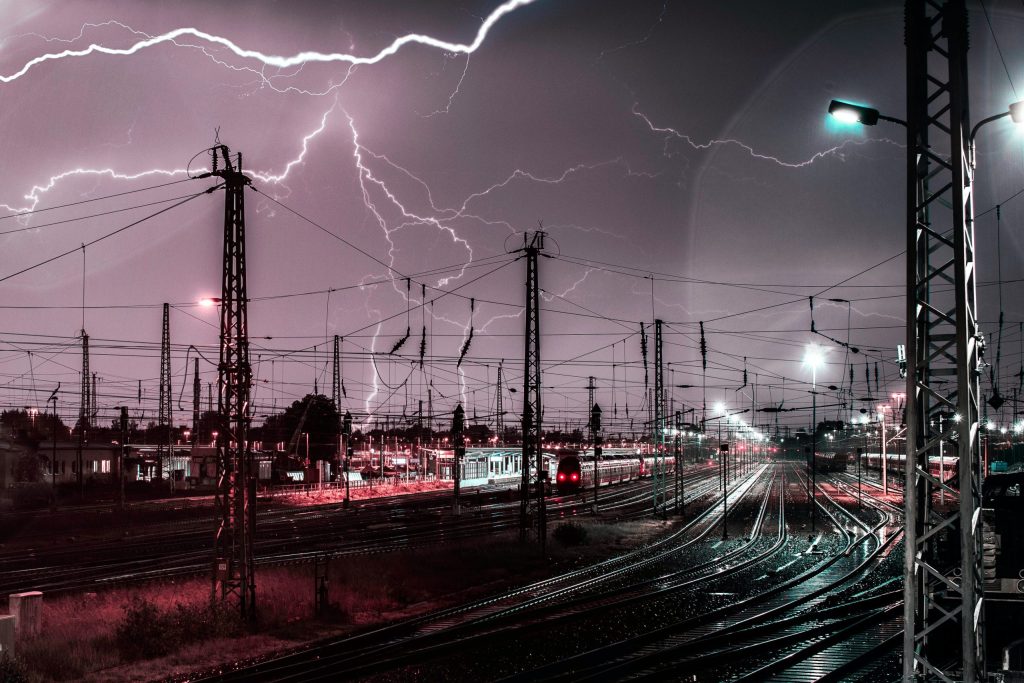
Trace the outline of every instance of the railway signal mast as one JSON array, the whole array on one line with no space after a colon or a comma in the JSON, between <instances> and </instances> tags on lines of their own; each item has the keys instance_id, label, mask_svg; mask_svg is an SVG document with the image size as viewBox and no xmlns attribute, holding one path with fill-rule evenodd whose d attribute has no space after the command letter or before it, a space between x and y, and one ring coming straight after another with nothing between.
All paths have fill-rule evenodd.
<instances>
[{"instance_id":1,"label":"railway signal mast","mask_svg":"<svg viewBox=\"0 0 1024 683\"><path fill-rule=\"evenodd\" d=\"M252 180L242 173L242 157L240 153L233 159L227 146L218 143L212 150L212 170L197 177L217 177L222 179L225 195L222 288L220 304L219 402L220 428L217 435L218 467L218 483L215 497L218 519L215 541L215 569L213 591L214 599L219 591L221 601L235 601L243 618L253 620L256 614L256 586L254 568L255 506L255 478L248 434L251 417L250 393L251 387L247 318L244 191Z\"/></svg>"},{"instance_id":2,"label":"railway signal mast","mask_svg":"<svg viewBox=\"0 0 1024 683\"><path fill-rule=\"evenodd\" d=\"M967 67L968 33L965 0L906 0L907 93L907 415L906 530L903 680L961 680L969 683L985 679L983 588L980 509L979 384L982 339L977 324L973 206ZM959 508L935 508L933 494L947 486L928 473L928 457L938 453L941 440L956 440L959 456ZM945 575L939 553L940 536L959 533L959 581ZM935 629L951 623L959 625L960 660L947 666L949 650L941 648ZM961 419L943 424L939 417L944 412L953 412ZM948 156L935 150L947 149L941 138L949 140ZM948 285L941 292L933 284Z\"/></svg>"}]
</instances>

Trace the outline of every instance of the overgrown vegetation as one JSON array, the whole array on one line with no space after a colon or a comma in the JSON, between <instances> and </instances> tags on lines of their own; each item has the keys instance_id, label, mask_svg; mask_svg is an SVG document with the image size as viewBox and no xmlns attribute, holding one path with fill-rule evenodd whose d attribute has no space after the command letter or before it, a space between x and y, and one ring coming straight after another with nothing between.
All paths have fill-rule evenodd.
<instances>
[{"instance_id":1,"label":"overgrown vegetation","mask_svg":"<svg viewBox=\"0 0 1024 683\"><path fill-rule=\"evenodd\" d=\"M241 625L236 613L220 605L176 603L172 608L162 610L154 603L136 595L124 609L124 617L115 629L114 640L121 659L127 661L164 656L189 643L219 637L229 637L240 634Z\"/></svg>"},{"instance_id":2,"label":"overgrown vegetation","mask_svg":"<svg viewBox=\"0 0 1024 683\"><path fill-rule=\"evenodd\" d=\"M553 538L560 544L565 547L582 545L588 542L588 529L581 524L571 521L561 523L553 530Z\"/></svg>"},{"instance_id":3,"label":"overgrown vegetation","mask_svg":"<svg viewBox=\"0 0 1024 683\"><path fill-rule=\"evenodd\" d=\"M15 659L11 657L5 652L0 657L0 683L28 683L28 676L23 665Z\"/></svg>"}]
</instances>

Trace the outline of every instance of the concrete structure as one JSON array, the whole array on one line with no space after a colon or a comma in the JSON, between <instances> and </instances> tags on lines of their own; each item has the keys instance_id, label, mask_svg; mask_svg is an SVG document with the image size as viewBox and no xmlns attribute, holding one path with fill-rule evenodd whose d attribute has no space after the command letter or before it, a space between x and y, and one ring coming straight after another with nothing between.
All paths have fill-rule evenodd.
<instances>
[{"instance_id":1,"label":"concrete structure","mask_svg":"<svg viewBox=\"0 0 1024 683\"><path fill-rule=\"evenodd\" d=\"M16 631L15 624L16 621L14 615L0 615L0 656L5 654L12 658L15 658L15 635Z\"/></svg>"},{"instance_id":2,"label":"concrete structure","mask_svg":"<svg viewBox=\"0 0 1024 683\"><path fill-rule=\"evenodd\" d=\"M19 593L9 595L9 608L10 614L14 619L14 623L17 634L21 637L36 635L41 632L43 593L38 591Z\"/></svg>"}]
</instances>

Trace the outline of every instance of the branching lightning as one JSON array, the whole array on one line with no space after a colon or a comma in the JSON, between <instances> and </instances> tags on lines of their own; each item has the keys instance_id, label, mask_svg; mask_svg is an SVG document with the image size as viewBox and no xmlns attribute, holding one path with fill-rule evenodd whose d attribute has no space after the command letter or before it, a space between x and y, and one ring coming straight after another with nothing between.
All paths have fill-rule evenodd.
<instances>
[{"instance_id":1,"label":"branching lightning","mask_svg":"<svg viewBox=\"0 0 1024 683\"><path fill-rule=\"evenodd\" d=\"M225 48L240 58L254 60L268 66L284 69L311 63L343 63L355 66L376 64L397 53L406 45L417 44L453 53L470 54L476 51L483 43L492 27L504 16L537 0L507 0L490 13L481 24L473 41L467 44L445 41L422 34L407 34L398 38L375 54L368 56L359 56L347 53L324 53L313 51L306 51L290 56L269 55L260 51L242 48L229 39L189 27L184 27L141 40L126 48L114 48L94 43L83 49L68 49L58 52L41 55L30 60L19 69L8 75L0 75L0 83L10 83L22 77L35 67L49 61L83 57L95 54L103 54L113 56L129 56L151 47L185 37L196 38Z\"/></svg>"},{"instance_id":2,"label":"branching lightning","mask_svg":"<svg viewBox=\"0 0 1024 683\"><path fill-rule=\"evenodd\" d=\"M751 146L739 140L731 138L721 139L712 139L702 143L695 141L692 137L673 128L656 126L645 113L639 110L638 104L634 103L632 110L633 115L642 120L652 132L665 135L666 154L669 141L673 139L682 141L695 150L704 150L719 146L735 146L747 152L752 158L770 162L786 168L798 169L806 167L823 158L840 155L845 148L856 146L862 146L869 143L879 142L901 147L906 146L889 138L874 138L862 140L846 140L838 145L815 153L810 157L804 160L796 162L789 162L774 156L760 153Z\"/></svg>"}]
</instances>

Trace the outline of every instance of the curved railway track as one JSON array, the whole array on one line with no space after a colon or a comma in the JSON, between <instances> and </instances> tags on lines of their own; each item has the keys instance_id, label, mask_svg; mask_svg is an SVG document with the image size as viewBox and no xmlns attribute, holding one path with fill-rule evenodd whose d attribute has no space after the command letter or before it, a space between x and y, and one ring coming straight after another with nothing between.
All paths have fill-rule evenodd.
<instances>
[{"instance_id":1,"label":"curved railway track","mask_svg":"<svg viewBox=\"0 0 1024 683\"><path fill-rule=\"evenodd\" d=\"M515 528L518 524L518 502L493 502L475 506L457 518L450 515L451 492L441 492L385 501L368 501L346 511L339 504L264 512L258 524L257 564L264 566L308 562L316 557L378 553L433 545L442 542ZM212 519L190 523L187 528L159 529L126 539L95 541L0 554L0 591L44 590L50 592L93 590L120 583L209 572L211 562L210 535ZM643 515L650 505L650 481L640 480L609 488L603 497L602 514L613 519L632 519ZM589 512L589 507L574 496L551 498L548 511L555 517ZM687 475L687 486L702 495L708 493L710 476L704 469Z\"/></svg>"},{"instance_id":2,"label":"curved railway track","mask_svg":"<svg viewBox=\"0 0 1024 683\"><path fill-rule=\"evenodd\" d=\"M706 536L720 522L719 499L675 532L649 545L611 559L478 601L436 612L349 637L328 642L232 671L214 671L204 677L208 680L244 680L252 677L281 681L334 680L364 675L394 667L415 658L441 654L464 645L468 638L481 638L521 625L520 615L527 618L566 608L580 615L579 602L572 599L582 590L588 590L657 566ZM661 573L646 581L649 591L658 591L659 580L683 582L687 573L693 582L705 566L672 575ZM743 499L758 480L756 473L728 493L730 510ZM763 519L773 485L767 485L761 502L759 519ZM606 600L613 594L623 595L622 585L595 596ZM704 495L702 491L687 487L688 502Z\"/></svg>"}]
</instances>

